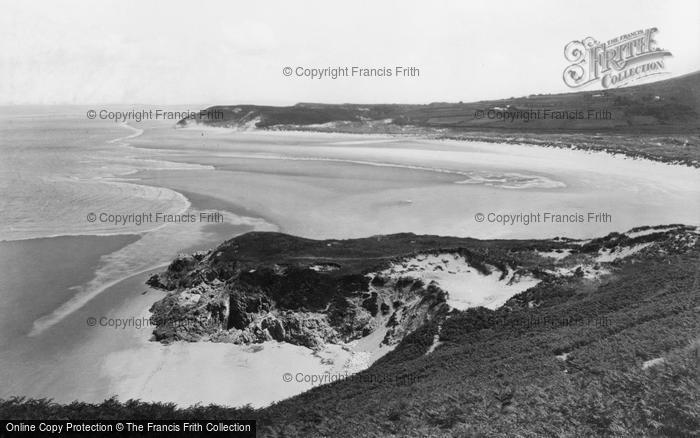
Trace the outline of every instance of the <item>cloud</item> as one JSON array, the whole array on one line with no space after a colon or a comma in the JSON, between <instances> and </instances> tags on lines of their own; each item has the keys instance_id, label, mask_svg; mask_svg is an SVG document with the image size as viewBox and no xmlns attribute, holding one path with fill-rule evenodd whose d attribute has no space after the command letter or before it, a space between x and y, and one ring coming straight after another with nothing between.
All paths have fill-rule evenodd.
<instances>
[{"instance_id":1,"label":"cloud","mask_svg":"<svg viewBox=\"0 0 700 438\"><path fill-rule=\"evenodd\" d=\"M261 3L212 0L201 6L184 0L138 2L134 0L102 0L98 6L88 0L36 0L30 3L0 0L0 103L78 104L99 103L289 103L300 101L428 102L442 100L472 100L568 90L560 79L565 63L562 49L567 42L590 34L603 39L653 25L660 29L659 43L674 53L672 73L679 74L700 69L700 46L696 22L700 9L698 2L666 4L623 0L610 6L602 0L582 3L576 15L569 14L570 4L541 0L525 3L452 2L426 3L419 0L392 2L304 0L304 4L282 0ZM421 77L414 80L309 81L284 77L280 71L285 65L313 67L340 65L375 67L406 65L420 67ZM613 21L599 15L598 11L603 5Z\"/></svg>"}]
</instances>

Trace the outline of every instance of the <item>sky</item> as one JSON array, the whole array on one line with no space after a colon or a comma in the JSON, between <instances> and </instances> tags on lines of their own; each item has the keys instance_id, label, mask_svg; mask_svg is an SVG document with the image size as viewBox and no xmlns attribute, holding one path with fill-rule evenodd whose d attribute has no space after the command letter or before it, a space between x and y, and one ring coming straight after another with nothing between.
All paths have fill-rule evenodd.
<instances>
[{"instance_id":1,"label":"sky","mask_svg":"<svg viewBox=\"0 0 700 438\"><path fill-rule=\"evenodd\" d=\"M569 63L563 56L566 43L590 36L602 41L640 29L658 27L656 42L674 55L665 62L671 77L700 70L700 3L696 0L585 0L488 1L404 0L267 0L258 2L229 0L182 1L40 0L28 1L0 0L0 104L292 104L297 102L426 103L437 101L473 101L531 94L572 91L562 82L562 72ZM363 67L417 67L420 76L320 79L283 75L286 68Z\"/></svg>"}]
</instances>

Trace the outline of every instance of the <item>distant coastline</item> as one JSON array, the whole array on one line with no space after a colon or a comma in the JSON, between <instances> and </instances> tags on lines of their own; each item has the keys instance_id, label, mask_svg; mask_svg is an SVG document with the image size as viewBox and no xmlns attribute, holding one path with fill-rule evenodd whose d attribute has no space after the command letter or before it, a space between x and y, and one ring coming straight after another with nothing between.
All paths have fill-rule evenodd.
<instances>
[{"instance_id":1,"label":"distant coastline","mask_svg":"<svg viewBox=\"0 0 700 438\"><path fill-rule=\"evenodd\" d=\"M691 167L700 168L700 71L682 76L643 85L612 89L548 95L542 94L466 103L441 102L419 105L395 104L336 104L300 103L291 106L219 105L203 109L198 116L181 119L176 126L206 126L232 128L238 130L258 130L400 135L409 135L421 138L484 142L593 150Z\"/></svg>"},{"instance_id":2,"label":"distant coastline","mask_svg":"<svg viewBox=\"0 0 700 438\"><path fill-rule=\"evenodd\" d=\"M582 133L578 132L560 133L465 131L422 128L412 127L408 129L399 129L395 131L377 132L359 127L343 129L333 128L295 126L293 127L279 127L256 129L260 131L281 132L292 132L371 135L385 135L393 137L403 137L433 140L448 140L468 142L496 143L506 145L524 145L608 153L612 155L620 154L633 159L641 159L700 169L700 135L668 135L657 137L649 135ZM678 148L691 148L692 156L686 156L679 154Z\"/></svg>"}]
</instances>

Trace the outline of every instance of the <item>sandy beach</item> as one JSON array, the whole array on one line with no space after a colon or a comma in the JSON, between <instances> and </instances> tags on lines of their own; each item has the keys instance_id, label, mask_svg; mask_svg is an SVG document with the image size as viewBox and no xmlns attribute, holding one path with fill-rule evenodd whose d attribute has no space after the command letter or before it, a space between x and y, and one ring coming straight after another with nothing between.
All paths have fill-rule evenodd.
<instances>
[{"instance_id":1,"label":"sandy beach","mask_svg":"<svg viewBox=\"0 0 700 438\"><path fill-rule=\"evenodd\" d=\"M190 194L191 211L210 210L215 203L218 211L227 212L223 223L174 224L141 234L125 234L109 236L69 236L0 242L0 267L5 274L0 285L0 313L0 342L3 352L0 362L0 379L5 382L0 397L19 395L53 398L62 401L85 400L98 401L116 394L109 389L111 380L104 375L101 366L104 357L112 352L136 345L141 338L133 338L126 333L87 323L88 318L108 318L114 311L126 318L147 317L149 307L163 294L147 287L144 282L152 273L163 268L180 252L186 253L210 248L231 237L254 229L271 230L276 228L260 219L237 215L225 209L240 210L234 206L200 195ZM147 328L137 332L149 339L151 330Z\"/></svg>"},{"instance_id":2,"label":"sandy beach","mask_svg":"<svg viewBox=\"0 0 700 438\"><path fill-rule=\"evenodd\" d=\"M290 136L278 132L251 133L220 130L198 132L194 129L145 134L133 143L169 160L213 166L215 171L148 171L137 174L143 183L167 187L173 190L201 193L246 207L291 234L320 238L357 237L403 231L488 238L518 238L566 236L574 238L586 238L629 229L636 226L679 222L697 225L700 214L700 200L700 173L698 169L603 153L519 145L506 145L340 134L296 133ZM563 215L585 214L586 222L555 222L505 225L487 220L478 223L474 218L477 213L513 214L547 212ZM588 213L608 213L613 217L607 222L588 220Z\"/></svg>"},{"instance_id":3,"label":"sandy beach","mask_svg":"<svg viewBox=\"0 0 700 438\"><path fill-rule=\"evenodd\" d=\"M698 205L686 202L700 187L686 182L698 178L698 170L598 153L510 145L500 148L495 145L348 136L307 134L292 136L291 145L278 134L233 134L225 131L212 139L194 140L199 145L156 151L172 160L211 166L217 170L145 171L132 175L143 183L166 187L191 197L205 193L214 209L221 201L244 207L236 213L264 218L286 232L312 237L352 237L402 231L482 237L589 237L644 224L696 218ZM336 347L323 353L333 364L325 366L305 348L268 342L254 347L208 343L161 345L152 342L141 332L134 334L131 347L112 352L104 362L102 373L110 380L110 392L124 399L169 400L185 405L204 400L229 405L248 403L258 407L311 388L296 381L297 374L345 373L353 361L348 352ZM614 223L582 224L535 224L507 227L501 224L478 224L472 217L477 211L522 211L522 207L507 209L507 205L528 206L526 210L577 211L595 206L601 211L612 211ZM521 289L489 285L489 306L493 308ZM481 284L476 277L452 303L461 308L473 300L471 289ZM498 174L498 169L508 168L504 179L478 180L479 174ZM509 186L513 175L526 175L522 187ZM286 372L293 372L295 381L287 383L282 380ZM469 174L474 167L482 173ZM458 278L460 289L466 279Z\"/></svg>"},{"instance_id":4,"label":"sandy beach","mask_svg":"<svg viewBox=\"0 0 700 438\"><path fill-rule=\"evenodd\" d=\"M231 406L251 405L261 407L312 388L324 379L340 378L366 368L369 355L356 354L346 347L331 345L318 353L304 347L274 342L267 342L250 346L207 342L197 343L177 342L166 346L151 340L153 327L149 322L151 305L166 294L144 285L145 281L155 270L135 275L119 282L71 314L52 330L37 337L23 339L24 350L15 356L4 356L3 380L13 384L3 386L3 395L23 394L35 397L48 397L60 402L79 400L97 402L114 396L123 401L130 399L173 402L181 406L214 403ZM25 365L18 369L19 360Z\"/></svg>"},{"instance_id":5,"label":"sandy beach","mask_svg":"<svg viewBox=\"0 0 700 438\"><path fill-rule=\"evenodd\" d=\"M5 272L12 272L3 301L3 340L8 347L3 355L2 379L10 382L0 396L23 395L54 398L59 401L97 401L113 396L190 405L197 402L262 406L312 388L311 376L341 375L358 371L389 350L376 350L381 330L351 347L331 346L317 354L303 347L273 342L250 346L208 343L176 343L166 346L150 341L152 326L119 328L109 326L108 321L148 321L150 305L164 295L145 286L145 280L179 253L210 248L238 234L252 230L276 230L313 238L344 238L401 232L493 238L593 237L638 226L684 222L696 225L700 212L700 177L697 169L598 153L528 146L473 143L381 136L299 133L237 133L226 130L174 130L157 125L112 146L112 156L129 150L131 163L141 161L147 164L125 174L109 176L112 183L142 186L144 193L161 193L188 205L187 212L220 212L225 219L222 223L169 224L132 233L134 227L110 230L115 236L76 236L0 243ZM495 307L520 290L465 271L462 276L437 278L457 291L451 305L461 308L477 303ZM581 214L601 211L613 217L608 222L507 224L476 220L474 215L533 213ZM476 286L483 287L489 293L473 295ZM99 321L92 327L86 322L93 317ZM18 260L34 260L33 266Z\"/></svg>"}]
</instances>

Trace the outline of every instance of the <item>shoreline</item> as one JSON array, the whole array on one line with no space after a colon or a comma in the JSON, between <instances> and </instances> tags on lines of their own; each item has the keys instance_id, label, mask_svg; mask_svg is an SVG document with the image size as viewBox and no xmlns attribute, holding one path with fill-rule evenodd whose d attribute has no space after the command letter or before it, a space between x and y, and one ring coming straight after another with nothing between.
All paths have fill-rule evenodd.
<instances>
[{"instance_id":1,"label":"shoreline","mask_svg":"<svg viewBox=\"0 0 700 438\"><path fill-rule=\"evenodd\" d=\"M645 160L667 164L700 169L700 161L687 159L676 159L659 156L638 151L617 150L608 145L592 145L584 143L568 143L558 142L546 139L541 140L533 138L527 138L528 135L547 136L586 135L582 133L564 133L560 134L538 133L524 133L514 134L518 139L512 139L510 135L505 138L498 137L498 135L508 135L494 133L476 137L444 136L436 139L454 140L460 142L479 142L534 146L538 146L546 148L551 148L575 150L580 150L603 153L614 156L619 155L635 160ZM596 133L592 137L600 137L601 135Z\"/></svg>"},{"instance_id":2,"label":"shoreline","mask_svg":"<svg viewBox=\"0 0 700 438\"><path fill-rule=\"evenodd\" d=\"M350 365L357 365L354 359L359 352L348 350L346 345L330 344L318 352L303 346L274 341L251 344L236 344L224 342L204 341L191 342L181 341L164 344L153 339L153 326L149 325L139 328L132 326L116 331L124 337L117 342L113 338L103 339L98 332L89 342L93 345L103 345L103 341L114 343L100 361L98 375L106 389L104 400L114 397L121 402L134 399L150 402L173 403L182 409L204 403L237 408L249 405L259 409L314 389L308 382L281 380L288 373L312 375L355 373L364 369L352 369ZM144 280L157 270L132 275L110 288L118 295L123 295L136 284L141 284L148 292L124 297L123 302L106 313L111 318L150 319L153 315L150 310L152 305L170 293L145 285ZM202 357L206 357L207 373L202 373ZM172 381L179 381L179 385L172 385Z\"/></svg>"},{"instance_id":3,"label":"shoreline","mask_svg":"<svg viewBox=\"0 0 700 438\"><path fill-rule=\"evenodd\" d=\"M135 316L140 315L150 319L150 306L164 296L162 292L149 288L145 283L150 274L162 271L178 253L190 253L215 247L234 236L257 229L255 224L225 222L217 224L199 224L198 238L186 245L177 245L177 250L166 258L165 263L153 263L141 269L129 271L100 286L98 292L50 323L50 330L33 330L33 323L50 317L81 294L74 289L102 279L98 274L106 265L102 258L119 253L130 254L129 245L143 245L142 239L156 230L139 234L121 234L103 237L90 235L43 237L10 241L0 244L26 252L26 247L53 247L64 242L79 250L85 240L106 239L122 244L94 258L95 266L85 269L80 281L68 282L60 301L50 302L40 312L28 318L24 310L20 310L19 317L30 322L21 326L15 336L21 336L23 341L7 351L3 361L7 380L16 382L8 387L4 397L21 396L54 398L66 404L74 400L101 402L113 395L106 390L113 382L98 369L103 357L116 351L137 346L128 332L135 330L116 331L107 327L85 325L87 317ZM220 201L200 195L188 195L193 208L206 208L214 203L221 205ZM54 275L37 278L43 281L37 290L51 289L50 283ZM144 341L148 346L153 327L146 327L146 331L135 336L146 336ZM94 363L75 362L77 357L95 358ZM136 365L142 358L137 355L130 359ZM57 263L48 261L47 267Z\"/></svg>"},{"instance_id":4,"label":"shoreline","mask_svg":"<svg viewBox=\"0 0 700 438\"><path fill-rule=\"evenodd\" d=\"M676 201L663 198L674 210L657 209L666 213L639 215L642 204L626 194L625 183L630 182L657 197L657 192L673 190L685 183L688 192L697 193L696 185L682 182L699 180L696 168L600 150L536 145L494 145L450 139L403 134L262 130L240 131L218 127L202 126L181 129L167 137L165 145L156 140L161 136L155 130L146 142L138 141L132 146L143 150L162 149L175 153L170 160L214 166L216 170L194 170L182 173L165 170L146 170L139 174L141 184L154 184L182 193L202 193L243 207L246 212L278 225L281 232L312 238L346 238L397 232L497 238L594 237L610 232L640 226L679 222L696 224L690 210L674 215ZM587 205L615 213L613 225L590 224L576 230L564 224L503 227L491 223L475 224L472 218L476 212L518 213L508 206L517 206L523 195L533 198L525 209L549 209L557 213L575 213L583 211ZM528 187L518 179L518 187L512 187L509 180L519 174L562 182L573 195L566 197L556 188ZM332 224L321 215L310 213L321 205L337 213L340 223ZM436 189L445 196L455 196L466 201L448 205L435 200ZM470 176L470 185L445 176L465 172ZM335 199L349 198L361 208L351 208ZM368 184L354 186L345 178L360 178ZM598 186L612 188L601 197L594 193ZM620 208L614 198L626 197ZM358 222L362 224L356 232L348 233ZM381 190L371 185L374 180L379 182ZM309 174L299 173L308 168Z\"/></svg>"},{"instance_id":5,"label":"shoreline","mask_svg":"<svg viewBox=\"0 0 700 438\"><path fill-rule=\"evenodd\" d=\"M92 280L100 266L100 261L103 257L122 250L140 239L139 235L126 234L115 236L64 236L0 242L0 263L4 275L1 285L3 307L17 309L2 317L3 344L18 336L25 337L32 330L33 322L49 314L76 295L76 287ZM52 293L42 293L49 288ZM72 254L67 260L64 254ZM29 289L24 292L17 292L23 289Z\"/></svg>"},{"instance_id":6,"label":"shoreline","mask_svg":"<svg viewBox=\"0 0 700 438\"><path fill-rule=\"evenodd\" d=\"M373 136L385 138L413 138L423 140L448 140L471 143L479 142L508 145L537 146L545 148L551 148L588 151L604 153L612 156L621 155L634 160L645 160L667 164L700 169L700 159L694 158L680 158L668 157L643 151L620 148L616 148L615 144L595 144L587 143L582 139L567 139L571 137L582 136L587 137L591 140L614 140L616 136L626 137L633 142L638 139L654 139L674 137L697 137L696 141L700 139L700 133L690 133L686 135L673 135L606 133L563 132L558 133L510 132L483 132L479 131L446 133L447 129L437 129L433 132L428 131L424 128L420 128L415 132L377 132L354 130L340 130L296 127L291 129L281 128L255 128L251 130L239 130L229 127L200 124L177 129L189 130L204 129L215 129L228 130L239 133L300 133L336 134L351 135L360 137ZM678 146L686 147L688 143L682 144L677 140Z\"/></svg>"},{"instance_id":7,"label":"shoreline","mask_svg":"<svg viewBox=\"0 0 700 438\"><path fill-rule=\"evenodd\" d=\"M140 344L131 344L133 338L125 336L122 338L109 341L105 336L114 336L114 332L90 333L91 337L101 338L107 342L98 350L91 350L78 340L83 338L60 337L61 334L85 330L85 316L97 308L98 315L118 314L126 309L133 309L125 312L135 315L149 314L149 303L155 296L149 293L144 297L137 294L148 286L143 285L146 273L161 269L164 265L155 263L144 265L145 269L127 271L127 268L149 260L156 262L145 250L158 249L158 254L175 252L191 253L198 248L214 247L238 234L254 230L260 225L269 225L289 234L315 238L301 233L293 226L289 224L290 213L298 210L313 211L311 207L318 205L325 205L331 209L339 207L331 202L348 196L343 190L347 182L337 177L339 192L332 191L330 185L319 184L318 181L329 181L337 175L318 175L319 180L313 180L314 175L302 179L291 173L287 175L282 173L276 184L267 186L258 181L251 175L245 175L246 171L231 170L239 176L235 179L226 175L226 162L222 159L216 170L192 170L185 172L175 169L171 170L145 169L130 175L136 177L132 183L139 185L157 187L172 191L184 197L190 203L189 210L213 209L227 212L241 220L216 224L196 224L192 226L180 226L176 224L138 233L134 235L140 243L131 247L126 251L119 251L120 258L110 268L107 273L111 275L112 283L106 284L95 296L91 296L81 307L74 308L55 323L55 328L59 334L52 334L48 330L42 341L52 339L66 342L68 347L83 352L89 357L95 356L95 351L110 353L119 353L119 351L109 351L110 346L120 345L130 351L114 358L116 368L111 368L111 381L121 385L124 391L117 391L123 398L128 398L128 393L138 397L145 380L164 367L168 370L160 376L156 376L150 385L153 391L151 395L157 399L157 394L169 394L166 380L172 381L180 376L198 376L197 351L205 355L210 354L222 361L213 364L212 376L189 378L190 383L183 385L183 390L176 388L171 390L182 392L171 397L191 397L197 388L193 386L199 378L211 379L206 381L207 388L203 393L210 394L213 401L221 401L222 395L216 391L226 370L231 371L231 357L246 356L246 350L218 346L193 347L187 343L171 349L151 346L153 343L146 339L146 350L139 350ZM413 134L401 135L387 135L368 133L355 133L356 138L367 138L371 136L378 138L400 138L407 137L421 141L450 142L450 146L438 146L434 149L446 149L446 153L457 150L464 140L449 138L432 138ZM387 190L391 194L384 198L366 198L373 202L364 202L357 204L370 206L400 199L412 199L410 206L403 205L399 208L415 208L415 214L410 209L404 216L421 218L420 214L424 209L420 202L421 198L405 195L403 191L397 195ZM300 367L304 364L309 370L316 366L316 362L304 356L302 351L271 345L267 353L279 358L282 364L297 363L285 356L285 352L293 355ZM384 222L370 223L362 230L363 236L371 235L365 230L377 230L377 234L386 234L376 226L381 225L388 229L394 228L394 232L410 230L405 223L386 221L386 219L396 218L394 209L383 217ZM578 152L567 154L546 151L544 145L533 145L541 147L540 152L526 154L533 160L538 157L542 159L557 158L566 160L557 164L559 170L568 159L572 169L578 166L570 163L579 157ZM319 220L317 228L310 228L310 233L323 233L326 228L340 238L349 238L349 236L340 236L348 227L341 223L328 222L322 217L310 218ZM266 397L276 391L293 392L291 387L280 384L279 379L283 370L276 368L272 369L264 368L274 375L270 378L266 376L270 390L268 395L258 394ZM510 160L517 160L519 155L524 158L526 153L515 148L510 149L503 147L494 149L494 158L506 163ZM619 154L602 151L594 151L600 153L600 157L591 157L590 162L614 166L620 166ZM231 386L246 385L248 381L256 382L260 379L259 375L251 371L243 371L235 376L223 377L233 379ZM398 192L405 189L405 182L416 178L413 173L402 174L400 178L396 177L389 188ZM624 167L628 174L636 174L638 170L654 171L650 163L660 163L656 160L645 160L644 166L629 165ZM445 183L435 181L436 190L453 190L453 192L444 191L440 193L456 193L467 188L449 186ZM45 388L53 388L54 392L57 384L55 372L51 371L50 375L41 377L49 383L43 383ZM653 176L648 182L658 182L665 175L671 177L676 168L670 169ZM416 180L416 194L419 190L432 191L434 186L425 184L423 180ZM262 205L275 207L274 216L267 215L265 209L260 214L255 208ZM515 238L493 235L490 239L517 240L533 240L529 237L520 235ZM460 234L483 238L478 236L478 228L467 227ZM148 150L149 148L127 143L117 143L116 147L132 147ZM319 188L319 197L313 199L308 188ZM566 234L550 229L547 239ZM77 385L76 390L94 394L93 389ZM203 147L201 159L211 160L217 157L207 157L208 151ZM277 133L281 137L288 136L285 131L267 130L263 132ZM353 212L339 209L334 211L340 218L344 217L343 212ZM253 194L244 194L257 184L261 184ZM440 235L458 235L446 228ZM304 198L308 196L310 208L303 208ZM646 225L654 226L664 222L646 221ZM289 193L290 181L299 183ZM72 359L68 359L59 366L65 369ZM273 195L277 196L279 201L289 202L289 206L282 203L277 204ZM238 191L246 196L236 197L230 193ZM137 285L117 293L127 284ZM431 148L423 145L424 153L429 154ZM187 148L197 148L195 143L187 143ZM317 131L299 131L306 135L313 134ZM624 225L616 223L619 231L624 231ZM591 228L591 236L602 236ZM694 171L685 171L686 175L696 176ZM251 392L250 388L242 386L242 392ZM367 153L362 148L352 153ZM511 194L512 199L519 198L520 194ZM299 223L311 223L302 217ZM459 213L463 216L470 211L466 209ZM251 199L257 202L250 204L244 202ZM143 369L153 369L151 375ZM368 196L375 193L367 188ZM426 177L424 181L432 181L432 177ZM186 160L191 159L185 154L182 159ZM261 173L260 180L268 176ZM443 210L433 209L443 215ZM483 144L479 149L488 150ZM144 367L139 367L139 361L143 362ZM326 133L331 137L338 133ZM489 193L497 189L487 188ZM348 137L353 134L339 133ZM169 246L160 246L169 241ZM136 255L144 260L135 260ZM118 303L109 308L109 303ZM674 163L663 163L671 167ZM172 257L167 257L168 262L172 261ZM277 194L272 189L280 189ZM139 332L139 337L147 334ZM348 224L354 219L351 215ZM46 368L45 362L39 365ZM297 193L302 197L294 198ZM236 190L245 186L245 190ZM426 231L419 234L431 234ZM180 360L183 366L178 368ZM233 377L240 380L235 383ZM425 223L432 223L427 218ZM21 389L21 382L16 386ZM446 221L453 220L447 216ZM532 145L521 145L528 148ZM244 362L241 367L248 366ZM101 277L95 281L105 279ZM366 193L360 192L358 196Z\"/></svg>"},{"instance_id":8,"label":"shoreline","mask_svg":"<svg viewBox=\"0 0 700 438\"><path fill-rule=\"evenodd\" d=\"M98 296L103 294L116 285L134 276L158 269L170 263L174 254L166 255L164 250L152 255L155 260L149 257L138 266L129 265L136 257L133 251L145 251L144 245L158 237L173 238L184 235L188 242L171 248L178 254L183 252L190 253L211 246L215 246L239 234L256 230L255 218L250 218L254 223L246 223L246 218L234 214L234 218L240 218L243 223L238 224L229 222L210 224L200 223L184 224L184 229L178 229L179 224L164 224L138 235L138 239L116 251L104 256L104 260L93 273L93 279L85 283L74 286L78 291L72 297L50 313L35 320L33 328L28 337L37 336L61 321L68 318ZM191 204L187 211L198 211L210 201L204 196L194 196L189 199L177 191Z\"/></svg>"}]
</instances>

